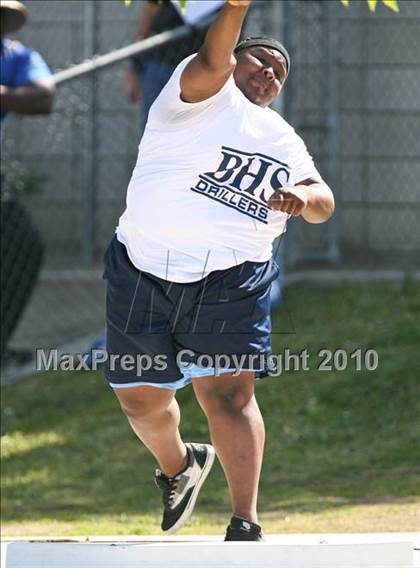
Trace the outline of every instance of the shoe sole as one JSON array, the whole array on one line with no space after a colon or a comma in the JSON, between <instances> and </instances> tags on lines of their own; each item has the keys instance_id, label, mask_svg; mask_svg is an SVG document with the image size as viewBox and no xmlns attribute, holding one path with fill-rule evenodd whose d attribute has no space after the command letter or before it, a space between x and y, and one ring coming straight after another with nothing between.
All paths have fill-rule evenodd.
<instances>
[{"instance_id":1,"label":"shoe sole","mask_svg":"<svg viewBox=\"0 0 420 568\"><path fill-rule=\"evenodd\" d=\"M173 534L179 530L187 521L191 515L194 509L195 504L200 490L209 473L214 462L215 457L215 453L214 448L210 445L205 444L207 451L207 457L203 467L201 475L198 480L192 492L190 500L187 505L183 513L174 525L163 533L166 535L170 535Z\"/></svg>"}]
</instances>

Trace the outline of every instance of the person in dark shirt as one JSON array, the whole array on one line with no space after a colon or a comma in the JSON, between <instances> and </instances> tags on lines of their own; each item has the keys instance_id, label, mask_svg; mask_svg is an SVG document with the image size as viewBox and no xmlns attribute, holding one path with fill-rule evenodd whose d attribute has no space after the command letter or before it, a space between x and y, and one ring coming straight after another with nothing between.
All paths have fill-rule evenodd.
<instances>
[{"instance_id":1,"label":"person in dark shirt","mask_svg":"<svg viewBox=\"0 0 420 568\"><path fill-rule=\"evenodd\" d=\"M143 56L135 56L130 59L130 64L125 77L123 87L124 95L132 102L142 102L143 115L146 119L150 107L172 74L175 68L183 59L197 50L203 41L206 30L201 31L191 28L191 32L186 38L158 48ZM185 22L179 12L170 0L149 0L142 10L138 19L135 37L136 41L182 26Z\"/></svg>"}]
</instances>

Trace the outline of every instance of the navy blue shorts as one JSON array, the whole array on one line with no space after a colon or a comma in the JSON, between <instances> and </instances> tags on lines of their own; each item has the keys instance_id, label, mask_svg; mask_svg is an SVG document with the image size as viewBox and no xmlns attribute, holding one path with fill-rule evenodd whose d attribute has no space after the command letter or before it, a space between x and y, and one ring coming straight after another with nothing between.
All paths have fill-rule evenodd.
<instances>
[{"instance_id":1,"label":"navy blue shorts","mask_svg":"<svg viewBox=\"0 0 420 568\"><path fill-rule=\"evenodd\" d=\"M215 271L200 281L189 283L176 283L167 281L137 269L129 260L125 246L114 237L106 253L104 278L107 282L106 318L107 322L107 360L105 374L112 387L117 388L146 385L172 389L178 389L190 383L192 378L215 375L225 372L255 371L257 377L267 375L267 358L271 352L270 288L279 271L274 259L259 263L247 262L225 270Z\"/></svg>"}]
</instances>

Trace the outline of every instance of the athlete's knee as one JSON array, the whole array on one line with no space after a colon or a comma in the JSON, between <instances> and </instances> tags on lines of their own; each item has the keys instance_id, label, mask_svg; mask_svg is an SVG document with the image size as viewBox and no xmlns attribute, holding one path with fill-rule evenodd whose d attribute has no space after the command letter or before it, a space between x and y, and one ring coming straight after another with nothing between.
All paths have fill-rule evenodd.
<instances>
[{"instance_id":1,"label":"athlete's knee","mask_svg":"<svg viewBox=\"0 0 420 568\"><path fill-rule=\"evenodd\" d=\"M122 392L115 390L118 399L123 412L128 418L135 419L148 419L163 413L167 410L171 403L173 398L173 393L170 391L165 392L160 392L160 389L153 389L153 391L144 391L142 386L142 388L133 393Z\"/></svg>"},{"instance_id":2,"label":"athlete's knee","mask_svg":"<svg viewBox=\"0 0 420 568\"><path fill-rule=\"evenodd\" d=\"M222 412L232 414L240 413L244 411L253 398L253 389L249 388L245 388L241 385L233 385L230 388L216 389L206 392L204 396L204 408L210 412Z\"/></svg>"},{"instance_id":3,"label":"athlete's knee","mask_svg":"<svg viewBox=\"0 0 420 568\"><path fill-rule=\"evenodd\" d=\"M144 401L125 401L123 402L120 400L121 409L127 418L136 419L144 419L149 418L159 413L163 410L159 404L151 404Z\"/></svg>"}]
</instances>

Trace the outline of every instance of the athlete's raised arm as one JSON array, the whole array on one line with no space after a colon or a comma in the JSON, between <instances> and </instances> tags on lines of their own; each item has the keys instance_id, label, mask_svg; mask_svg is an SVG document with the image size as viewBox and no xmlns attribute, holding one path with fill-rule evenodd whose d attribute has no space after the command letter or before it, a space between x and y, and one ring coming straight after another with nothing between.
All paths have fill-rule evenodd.
<instances>
[{"instance_id":1,"label":"athlete's raised arm","mask_svg":"<svg viewBox=\"0 0 420 568\"><path fill-rule=\"evenodd\" d=\"M191 60L182 73L180 81L181 89L181 97L183 101L193 103L205 100L218 92L227 81L235 69L236 61L233 51L238 41L243 23L251 0L226 0L226 3L209 29L204 42L197 55Z\"/></svg>"}]
</instances>

